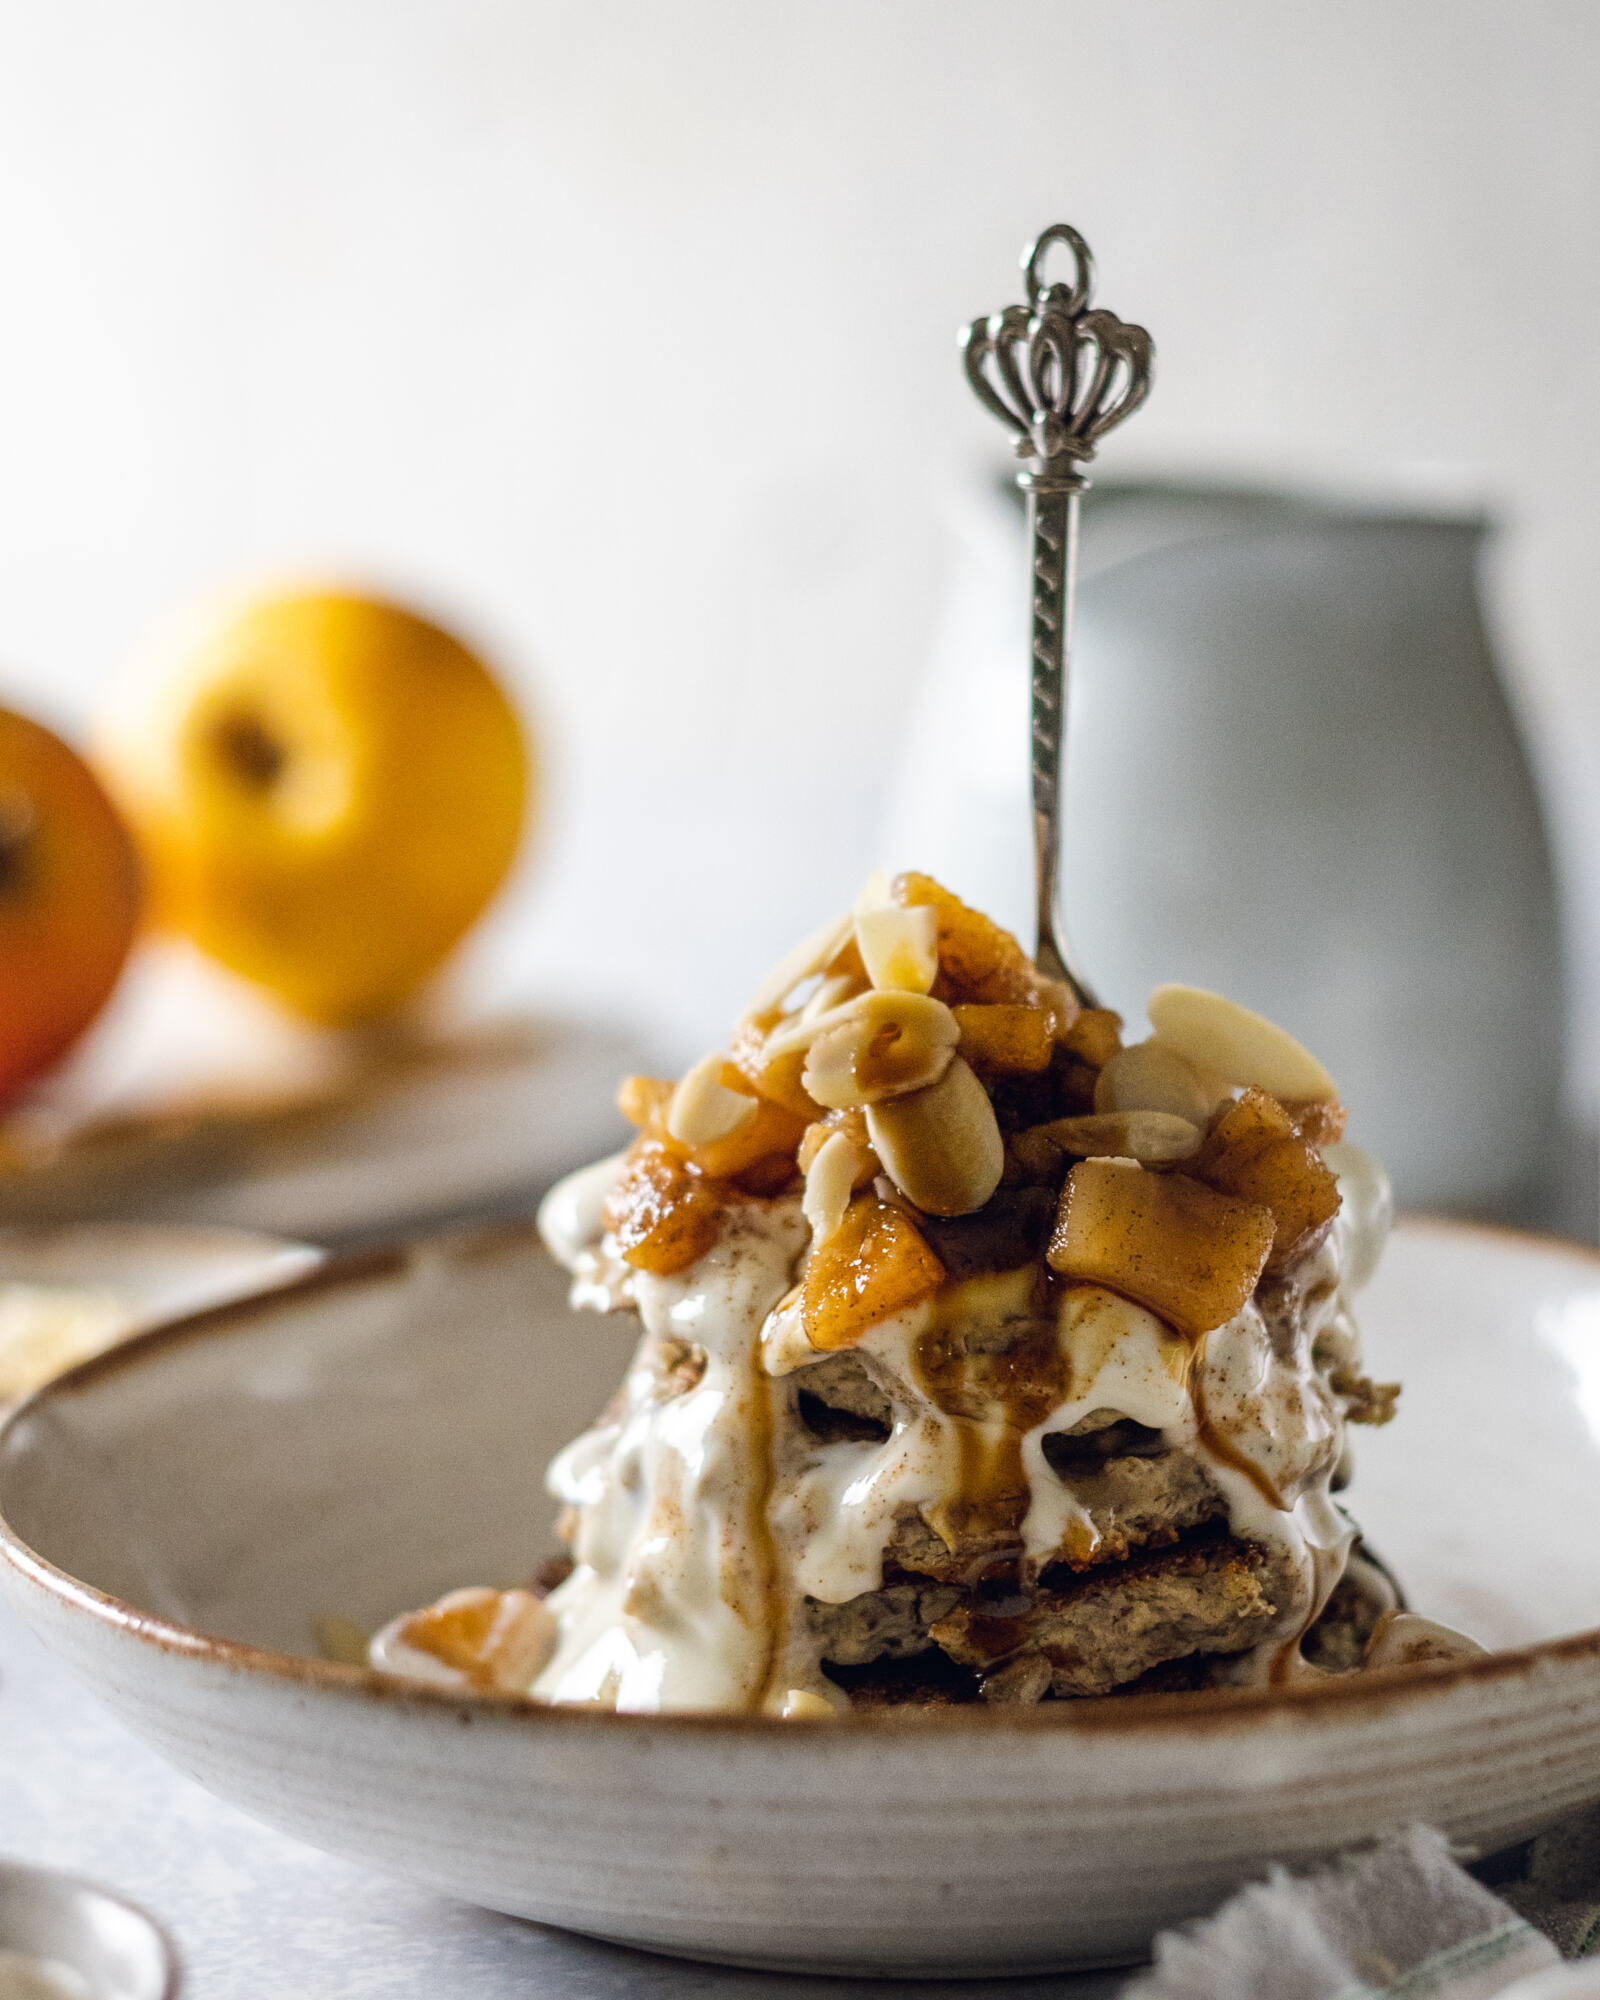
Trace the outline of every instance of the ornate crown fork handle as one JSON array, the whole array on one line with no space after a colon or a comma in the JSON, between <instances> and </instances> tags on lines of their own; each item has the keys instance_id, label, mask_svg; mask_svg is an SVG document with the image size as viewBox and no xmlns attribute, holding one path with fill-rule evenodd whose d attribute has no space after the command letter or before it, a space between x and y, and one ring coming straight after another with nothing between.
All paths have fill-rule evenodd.
<instances>
[{"instance_id":1,"label":"ornate crown fork handle","mask_svg":"<svg viewBox=\"0 0 1600 2000\"><path fill-rule=\"evenodd\" d=\"M962 336L966 373L981 401L1016 433L1015 451L1028 462L1016 480L1027 496L1032 559L1031 680L1031 770L1036 906L1036 961L1045 974L1067 981L1083 1005L1095 1004L1090 988L1068 961L1058 895L1061 818L1060 792L1080 493L1090 484L1085 472L1102 436L1143 404L1150 388L1154 353L1148 332L1091 306L1094 261L1078 231L1060 222L1046 229L1023 254L1027 301L974 322ZM1046 285L1042 269L1052 245L1065 245L1074 262L1073 281Z\"/></svg>"}]
</instances>

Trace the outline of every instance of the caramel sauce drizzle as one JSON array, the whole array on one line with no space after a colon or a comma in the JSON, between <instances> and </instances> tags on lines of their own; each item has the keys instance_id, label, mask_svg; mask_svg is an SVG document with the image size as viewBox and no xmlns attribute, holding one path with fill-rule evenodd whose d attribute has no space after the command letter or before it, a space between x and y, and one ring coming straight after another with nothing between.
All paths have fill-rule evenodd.
<instances>
[{"instance_id":1,"label":"caramel sauce drizzle","mask_svg":"<svg viewBox=\"0 0 1600 2000\"><path fill-rule=\"evenodd\" d=\"M762 1366L759 1326L752 1342L748 1374L750 1403L749 1437L752 1462L760 1468L760 1476L752 1481L747 1509L747 1531L753 1561L758 1572L757 1588L764 1612L756 1625L764 1640L764 1655L749 1705L753 1711L761 1711L780 1690L775 1685L785 1654L789 1615L789 1594L784 1587L779 1549L770 1525L769 1508L777 1478L773 1400L777 1388Z\"/></svg>"},{"instance_id":2,"label":"caramel sauce drizzle","mask_svg":"<svg viewBox=\"0 0 1600 2000\"><path fill-rule=\"evenodd\" d=\"M958 1326L942 1325L936 1322L918 1338L914 1359L917 1373L931 1400L952 1420L959 1458L959 1493L929 1510L930 1524L952 1546L971 1539L987 1543L986 1559L1016 1559L1022 1552L1021 1530L1032 1498L1022 1459L1022 1438L1066 1398L1068 1366L1060 1352L1053 1318L1041 1318L1026 1325L1007 1348L996 1351L970 1348Z\"/></svg>"},{"instance_id":3,"label":"caramel sauce drizzle","mask_svg":"<svg viewBox=\"0 0 1600 2000\"><path fill-rule=\"evenodd\" d=\"M1196 1349L1196 1363L1192 1378L1192 1397L1196 1415L1198 1440L1224 1465L1246 1477L1271 1507L1280 1512L1290 1511L1280 1490L1264 1471L1241 1451L1212 1424L1206 1410L1203 1375L1204 1337Z\"/></svg>"}]
</instances>

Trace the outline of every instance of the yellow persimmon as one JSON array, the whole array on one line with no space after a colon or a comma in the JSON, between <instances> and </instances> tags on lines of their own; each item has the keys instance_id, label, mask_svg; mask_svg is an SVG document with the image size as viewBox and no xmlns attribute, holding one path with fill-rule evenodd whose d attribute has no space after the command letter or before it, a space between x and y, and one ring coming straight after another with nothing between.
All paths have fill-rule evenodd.
<instances>
[{"instance_id":1,"label":"yellow persimmon","mask_svg":"<svg viewBox=\"0 0 1600 2000\"><path fill-rule=\"evenodd\" d=\"M159 643L102 738L100 762L146 853L157 919L315 1021L345 1025L392 1010L433 971L481 911L507 873L519 844L531 782L529 752L516 714L483 662L448 632L394 603L331 590L262 594L207 609Z\"/></svg>"}]
</instances>

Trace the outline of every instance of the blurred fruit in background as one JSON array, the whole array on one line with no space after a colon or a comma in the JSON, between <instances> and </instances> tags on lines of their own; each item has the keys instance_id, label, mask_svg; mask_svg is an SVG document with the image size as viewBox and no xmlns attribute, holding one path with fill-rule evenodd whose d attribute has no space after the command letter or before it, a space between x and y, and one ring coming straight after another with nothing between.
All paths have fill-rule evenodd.
<instances>
[{"instance_id":1,"label":"blurred fruit in background","mask_svg":"<svg viewBox=\"0 0 1600 2000\"><path fill-rule=\"evenodd\" d=\"M62 1055L92 1021L109 995L127 956L139 917L140 880L133 842L97 778L74 751L46 728L14 712L0 709L0 1103Z\"/></svg>"},{"instance_id":2,"label":"blurred fruit in background","mask_svg":"<svg viewBox=\"0 0 1600 2000\"><path fill-rule=\"evenodd\" d=\"M101 737L99 764L139 838L150 877L154 917L315 1022L342 1027L392 1012L437 968L507 875L520 843L533 777L529 747L516 714L485 665L450 633L393 603L335 591L263 593L210 607L161 639Z\"/></svg>"}]
</instances>

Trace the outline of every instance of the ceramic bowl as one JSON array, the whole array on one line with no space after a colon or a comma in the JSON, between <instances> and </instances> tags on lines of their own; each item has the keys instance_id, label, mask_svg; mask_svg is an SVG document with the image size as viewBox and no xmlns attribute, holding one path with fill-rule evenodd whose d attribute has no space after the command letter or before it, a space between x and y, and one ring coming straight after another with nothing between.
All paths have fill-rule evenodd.
<instances>
[{"instance_id":1,"label":"ceramic bowl","mask_svg":"<svg viewBox=\"0 0 1600 2000\"><path fill-rule=\"evenodd\" d=\"M1203 1911L1274 1858L1300 1863L1418 1818L1481 1850L1517 1839L1600 1795L1600 1573L1591 1538L1600 1499L1600 1258L1549 1242L1438 1225L1403 1226L1365 1303L1372 1365L1408 1382L1399 1422L1363 1439L1351 1501L1422 1607L1503 1649L1463 1665L1383 1672L1290 1691L1249 1691L802 1722L709 1715L644 1717L439 1695L312 1657L320 1619L375 1623L454 1584L516 1580L546 1551L551 1521L539 1468L608 1394L631 1341L628 1323L567 1314L560 1281L526 1230L499 1228L336 1261L285 1290L148 1335L46 1388L0 1434L0 1579L40 1635L138 1731L201 1781L268 1822L446 1893L611 1939L757 1967L934 1974L1107 1964L1139 1956L1155 1929Z\"/></svg>"}]
</instances>

